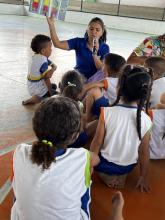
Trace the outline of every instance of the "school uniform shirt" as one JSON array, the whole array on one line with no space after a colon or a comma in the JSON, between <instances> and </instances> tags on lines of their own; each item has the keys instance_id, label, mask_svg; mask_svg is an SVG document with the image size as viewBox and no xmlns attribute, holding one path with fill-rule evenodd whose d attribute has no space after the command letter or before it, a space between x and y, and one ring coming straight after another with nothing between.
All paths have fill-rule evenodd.
<instances>
[{"instance_id":1,"label":"school uniform shirt","mask_svg":"<svg viewBox=\"0 0 165 220\"><path fill-rule=\"evenodd\" d=\"M150 158L153 159L165 159L165 136L163 139L163 137L165 133L165 109L154 109L156 110L151 110L150 113L151 117L153 121L153 124L151 132L150 147Z\"/></svg>"},{"instance_id":2,"label":"school uniform shirt","mask_svg":"<svg viewBox=\"0 0 165 220\"><path fill-rule=\"evenodd\" d=\"M116 105L118 106L102 108L100 117L105 126L105 131L106 129L105 136L103 145L101 148L101 153L102 157L106 159L107 161L112 162L118 165L126 166L137 163L138 157L138 152L139 146L141 142L139 139L136 126L136 120L137 108L132 106ZM141 114L141 133L142 139L151 128L152 123L150 117L146 113L142 111Z\"/></svg>"},{"instance_id":3,"label":"school uniform shirt","mask_svg":"<svg viewBox=\"0 0 165 220\"><path fill-rule=\"evenodd\" d=\"M74 38L67 41L69 46L69 50L75 50L76 56L76 64L75 69L77 70L82 74L88 79L92 76L97 72L97 69L95 65L93 57L92 52L87 46L87 39L83 38L77 38ZM106 54L110 52L109 47L106 43L102 42L100 42L99 45L99 49L97 53L97 56L100 57L100 60L104 60L103 59Z\"/></svg>"},{"instance_id":4,"label":"school uniform shirt","mask_svg":"<svg viewBox=\"0 0 165 220\"><path fill-rule=\"evenodd\" d=\"M43 171L41 167L31 161L30 157L32 149L32 146L27 144L21 144L16 149L13 159L13 170L14 174L13 181L13 188L16 199L11 212L11 220L85 220L90 219L89 210L89 202L90 198L89 194L90 184L90 153L84 148L75 149L71 148L56 156L56 161L51 164L50 168Z\"/></svg>"},{"instance_id":5,"label":"school uniform shirt","mask_svg":"<svg viewBox=\"0 0 165 220\"><path fill-rule=\"evenodd\" d=\"M49 68L52 63L48 59L47 57L40 54L34 54L32 58L29 70L29 73L27 77L27 83L29 94L32 96L36 95L39 97L43 97L48 91L48 89L44 80L45 79L43 79L46 74L50 68Z\"/></svg>"},{"instance_id":6,"label":"school uniform shirt","mask_svg":"<svg viewBox=\"0 0 165 220\"><path fill-rule=\"evenodd\" d=\"M113 104L115 101L117 97L117 93L116 89L118 81L118 78L108 77L104 79L104 88L105 90L103 95L109 100L109 104Z\"/></svg>"},{"instance_id":7,"label":"school uniform shirt","mask_svg":"<svg viewBox=\"0 0 165 220\"><path fill-rule=\"evenodd\" d=\"M165 92L165 77L161 77L163 78L160 78L156 80L153 81L153 83L152 87L150 100L151 108L155 106L156 104L160 103L160 99L161 95Z\"/></svg>"}]
</instances>

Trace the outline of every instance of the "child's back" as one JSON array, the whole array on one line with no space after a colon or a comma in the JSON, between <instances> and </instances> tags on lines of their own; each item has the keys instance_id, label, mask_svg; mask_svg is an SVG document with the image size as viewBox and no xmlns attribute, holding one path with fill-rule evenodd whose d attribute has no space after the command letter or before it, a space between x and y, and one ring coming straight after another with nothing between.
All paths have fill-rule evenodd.
<instances>
[{"instance_id":1,"label":"child's back","mask_svg":"<svg viewBox=\"0 0 165 220\"><path fill-rule=\"evenodd\" d=\"M50 168L42 172L42 168L36 165L31 163L29 159L31 155L32 149L32 145L22 144L17 147L14 157L14 176L13 187L16 200L12 209L12 215L11 219L14 220L18 219L25 220L52 220L56 219L61 220L71 219L76 220L80 220L83 214L83 210L81 210L81 198L85 194L90 183L89 174L89 163L88 159L89 154L86 150L82 148L76 149L69 148L59 156L56 156L56 162L51 164Z\"/></svg>"},{"instance_id":2,"label":"child's back","mask_svg":"<svg viewBox=\"0 0 165 220\"><path fill-rule=\"evenodd\" d=\"M104 121L106 132L103 145L100 152L101 152L102 156L108 160L110 162L116 163L123 166L126 166L130 164L134 164L137 163L138 157L138 149L141 142L137 134L137 129L135 125L136 120L137 108L137 107L130 106L124 105L118 105L116 106L103 108L102 117ZM146 113L142 111L141 114L141 132L142 138L148 130L148 129L151 125L151 121L149 117Z\"/></svg>"},{"instance_id":3,"label":"child's back","mask_svg":"<svg viewBox=\"0 0 165 220\"><path fill-rule=\"evenodd\" d=\"M150 100L151 107L153 107L157 105L159 103L160 99L161 96L164 91L165 93L165 76L164 78L165 70L165 60L161 57L151 57L145 60L145 66L153 69L154 75L154 79L152 87L151 95Z\"/></svg>"},{"instance_id":4,"label":"child's back","mask_svg":"<svg viewBox=\"0 0 165 220\"><path fill-rule=\"evenodd\" d=\"M165 136L164 138L165 130L165 109L155 109L152 111L153 115L153 124L151 133L150 148L150 158L153 159L165 159Z\"/></svg>"},{"instance_id":5,"label":"child's back","mask_svg":"<svg viewBox=\"0 0 165 220\"><path fill-rule=\"evenodd\" d=\"M68 145L75 141L80 131L80 121L81 117L78 105L69 98L57 96L57 97L48 99L41 103L41 104L36 111L33 120L33 128L38 139L38 140L31 145L25 144L19 145L16 149L13 160L13 169L14 173L13 182L13 187L16 200L12 208L11 217L12 220L42 220L52 220L56 219L61 220L71 219L75 220L86 219L90 219L88 205L90 198L89 194L90 180L90 154L85 148L73 149L67 149L67 145Z\"/></svg>"},{"instance_id":6,"label":"child's back","mask_svg":"<svg viewBox=\"0 0 165 220\"><path fill-rule=\"evenodd\" d=\"M143 110L144 105L148 106L148 102L152 84L152 71L147 72L147 70L141 67L136 66L126 65L118 82L118 91L116 100L112 106L102 108L95 136L91 145L91 150L97 154L100 152L100 162L96 168L100 176L107 185L111 187L124 187L125 179L127 174L132 171L139 160L140 168L140 176L137 185L141 190L148 191L149 189L146 183L147 167L149 156L149 152L148 148L151 125L151 121L148 115Z\"/></svg>"},{"instance_id":7,"label":"child's back","mask_svg":"<svg viewBox=\"0 0 165 220\"><path fill-rule=\"evenodd\" d=\"M159 102L160 98L163 93L164 91L165 93L165 77L164 77L157 79L153 81L152 91L151 92L151 96L150 100L151 106L152 107L156 106Z\"/></svg>"}]
</instances>

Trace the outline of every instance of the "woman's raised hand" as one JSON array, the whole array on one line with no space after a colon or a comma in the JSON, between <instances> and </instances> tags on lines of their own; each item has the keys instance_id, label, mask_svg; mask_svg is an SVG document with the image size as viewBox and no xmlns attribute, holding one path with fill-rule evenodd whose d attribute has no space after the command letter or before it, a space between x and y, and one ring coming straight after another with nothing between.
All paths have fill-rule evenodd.
<instances>
[{"instance_id":1,"label":"woman's raised hand","mask_svg":"<svg viewBox=\"0 0 165 220\"><path fill-rule=\"evenodd\" d=\"M55 20L53 16L50 17L46 16L47 22L49 26L54 26Z\"/></svg>"}]
</instances>

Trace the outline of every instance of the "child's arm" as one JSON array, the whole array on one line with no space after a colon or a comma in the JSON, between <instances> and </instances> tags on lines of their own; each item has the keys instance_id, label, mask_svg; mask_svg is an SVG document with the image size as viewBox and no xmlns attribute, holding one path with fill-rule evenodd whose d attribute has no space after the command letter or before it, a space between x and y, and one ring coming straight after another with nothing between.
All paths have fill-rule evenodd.
<instances>
[{"instance_id":1,"label":"child's arm","mask_svg":"<svg viewBox=\"0 0 165 220\"><path fill-rule=\"evenodd\" d=\"M100 149L103 144L105 133L105 129L103 108L102 107L101 112L98 124L95 135L93 139L90 147L90 151L96 154L97 155L99 154L100 150Z\"/></svg>"},{"instance_id":2,"label":"child's arm","mask_svg":"<svg viewBox=\"0 0 165 220\"><path fill-rule=\"evenodd\" d=\"M147 132L143 138L139 147L139 158L140 172L140 176L137 183L136 188L139 188L141 192L149 192L150 190L150 188L148 184L146 179L147 179L148 170L149 160L149 144L150 136L150 132Z\"/></svg>"},{"instance_id":3,"label":"child's arm","mask_svg":"<svg viewBox=\"0 0 165 220\"><path fill-rule=\"evenodd\" d=\"M44 76L44 80L48 89L50 96L52 95L52 87L50 79L52 77L53 73L56 69L57 68L56 65L52 65L52 68L46 72L46 74Z\"/></svg>"},{"instance_id":4,"label":"child's arm","mask_svg":"<svg viewBox=\"0 0 165 220\"><path fill-rule=\"evenodd\" d=\"M82 98L86 93L88 91L91 89L96 87L103 88L105 87L105 80L101 80L101 81L90 83L84 85L82 91L79 95L79 98Z\"/></svg>"},{"instance_id":5,"label":"child's arm","mask_svg":"<svg viewBox=\"0 0 165 220\"><path fill-rule=\"evenodd\" d=\"M49 94L51 97L52 93L52 87L51 83L50 78L44 78L45 83L48 89Z\"/></svg>"}]
</instances>

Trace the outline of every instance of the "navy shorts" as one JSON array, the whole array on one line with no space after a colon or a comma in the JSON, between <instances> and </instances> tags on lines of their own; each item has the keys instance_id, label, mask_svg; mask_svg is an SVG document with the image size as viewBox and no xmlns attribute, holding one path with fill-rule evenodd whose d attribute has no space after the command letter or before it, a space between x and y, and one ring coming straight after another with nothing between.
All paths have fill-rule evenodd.
<instances>
[{"instance_id":1,"label":"navy shorts","mask_svg":"<svg viewBox=\"0 0 165 220\"><path fill-rule=\"evenodd\" d=\"M100 155L99 154L100 162L95 168L96 171L108 174L109 175L123 175L131 172L133 169L137 164L133 164L126 166L124 166L118 165L112 162L107 161L107 160Z\"/></svg>"},{"instance_id":2,"label":"navy shorts","mask_svg":"<svg viewBox=\"0 0 165 220\"><path fill-rule=\"evenodd\" d=\"M109 105L109 100L107 99L103 96L101 97L95 101L92 107L92 111L93 115L97 116L98 118L100 115L101 106L102 107L108 107Z\"/></svg>"}]
</instances>

